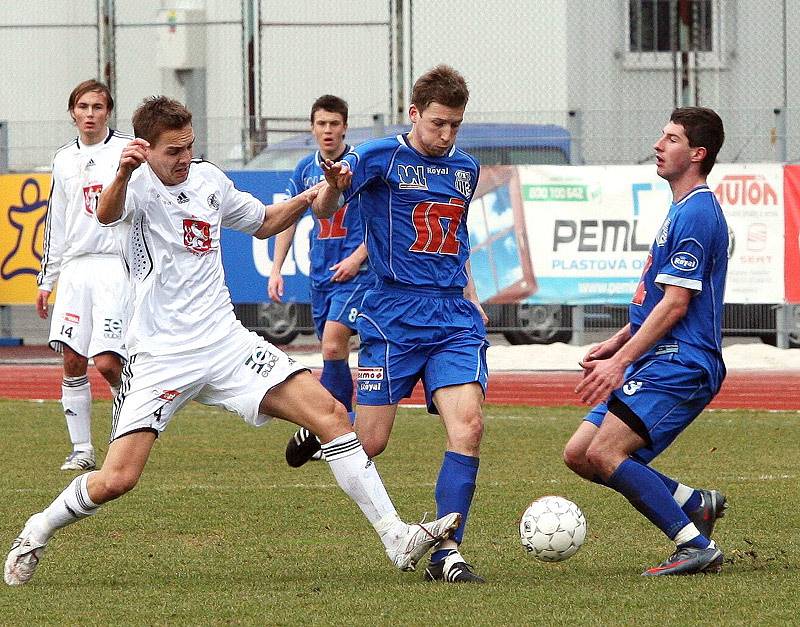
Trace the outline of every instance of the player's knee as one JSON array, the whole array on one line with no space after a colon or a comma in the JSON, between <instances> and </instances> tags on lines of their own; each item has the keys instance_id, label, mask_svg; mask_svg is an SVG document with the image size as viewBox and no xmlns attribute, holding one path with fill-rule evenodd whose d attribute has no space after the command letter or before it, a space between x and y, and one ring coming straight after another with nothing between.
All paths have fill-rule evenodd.
<instances>
[{"instance_id":1,"label":"player's knee","mask_svg":"<svg viewBox=\"0 0 800 627\"><path fill-rule=\"evenodd\" d=\"M321 345L321 349L323 360L334 360L345 359L349 353L347 345L343 346L337 339L331 339L323 338Z\"/></svg>"},{"instance_id":2,"label":"player's knee","mask_svg":"<svg viewBox=\"0 0 800 627\"><path fill-rule=\"evenodd\" d=\"M474 446L478 446L482 439L484 431L484 423L482 411L478 408L468 414L463 422L462 436L466 443Z\"/></svg>"},{"instance_id":3,"label":"player's knee","mask_svg":"<svg viewBox=\"0 0 800 627\"><path fill-rule=\"evenodd\" d=\"M361 443L366 455L370 458L376 457L386 450L387 442L385 439L377 438L368 438L361 439Z\"/></svg>"},{"instance_id":4,"label":"player's knee","mask_svg":"<svg viewBox=\"0 0 800 627\"><path fill-rule=\"evenodd\" d=\"M139 473L124 468L116 470L102 471L98 475L99 483L98 487L101 494L102 503L118 498L134 489L138 482L140 475Z\"/></svg>"},{"instance_id":5,"label":"player's knee","mask_svg":"<svg viewBox=\"0 0 800 627\"><path fill-rule=\"evenodd\" d=\"M327 442L347 432L353 431L348 416L347 411L343 405L331 396L326 402L325 406L319 409L312 425L308 428L319 437L322 442Z\"/></svg>"},{"instance_id":6,"label":"player's knee","mask_svg":"<svg viewBox=\"0 0 800 627\"><path fill-rule=\"evenodd\" d=\"M585 450L585 463L595 472L602 472L602 469L606 467L610 459L610 451L605 447L594 442Z\"/></svg>"},{"instance_id":7,"label":"player's knee","mask_svg":"<svg viewBox=\"0 0 800 627\"><path fill-rule=\"evenodd\" d=\"M122 366L120 360L115 356L111 355L95 356L95 367L108 383L112 385L118 385L120 381Z\"/></svg>"},{"instance_id":8,"label":"player's knee","mask_svg":"<svg viewBox=\"0 0 800 627\"><path fill-rule=\"evenodd\" d=\"M571 470L579 475L583 476L588 463L586 458L585 451L575 446L570 442L566 445L562 454L562 458L566 466Z\"/></svg>"},{"instance_id":9,"label":"player's knee","mask_svg":"<svg viewBox=\"0 0 800 627\"><path fill-rule=\"evenodd\" d=\"M63 357L63 368L66 376L82 376L86 374L88 362L88 359L70 350L65 350Z\"/></svg>"}]
</instances>

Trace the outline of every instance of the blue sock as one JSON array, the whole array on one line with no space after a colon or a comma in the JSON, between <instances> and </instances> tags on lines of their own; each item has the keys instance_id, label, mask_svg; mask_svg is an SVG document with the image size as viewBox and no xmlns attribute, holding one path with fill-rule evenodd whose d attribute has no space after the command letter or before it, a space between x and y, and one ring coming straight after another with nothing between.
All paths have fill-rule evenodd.
<instances>
[{"instance_id":1,"label":"blue sock","mask_svg":"<svg viewBox=\"0 0 800 627\"><path fill-rule=\"evenodd\" d=\"M683 510L678 506L669 490L658 475L653 472L649 467L629 458L623 461L607 481L609 486L621 494L642 514L672 540L690 522ZM686 544L700 548L708 548L709 540L700 534Z\"/></svg>"},{"instance_id":2,"label":"blue sock","mask_svg":"<svg viewBox=\"0 0 800 627\"><path fill-rule=\"evenodd\" d=\"M701 493L697 490L693 490L692 494L688 500L681 506L684 512L692 512L698 508L701 504L702 500ZM651 467L649 467L652 472L658 476L670 492L674 496L679 484L677 481L663 474Z\"/></svg>"},{"instance_id":3,"label":"blue sock","mask_svg":"<svg viewBox=\"0 0 800 627\"><path fill-rule=\"evenodd\" d=\"M457 512L462 514L461 523L451 538L458 544L462 542L468 514L475 489L479 463L479 458L460 454L446 450L435 488L435 496L437 507L437 517L441 517L449 513Z\"/></svg>"},{"instance_id":4,"label":"blue sock","mask_svg":"<svg viewBox=\"0 0 800 627\"><path fill-rule=\"evenodd\" d=\"M337 400L343 404L348 412L352 411L353 381L348 362L343 360L323 360L323 368L320 380L322 384Z\"/></svg>"}]
</instances>

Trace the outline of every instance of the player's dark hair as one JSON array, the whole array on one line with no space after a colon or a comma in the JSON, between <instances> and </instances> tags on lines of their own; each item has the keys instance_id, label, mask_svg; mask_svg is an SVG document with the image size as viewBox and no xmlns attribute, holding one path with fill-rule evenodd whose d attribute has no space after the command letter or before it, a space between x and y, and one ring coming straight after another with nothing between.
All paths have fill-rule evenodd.
<instances>
[{"instance_id":1,"label":"player's dark hair","mask_svg":"<svg viewBox=\"0 0 800 627\"><path fill-rule=\"evenodd\" d=\"M461 108L466 106L469 98L469 89L463 76L455 69L447 65L442 64L431 69L417 79L412 89L411 102L421 113L433 102L452 108Z\"/></svg>"},{"instance_id":2,"label":"player's dark hair","mask_svg":"<svg viewBox=\"0 0 800 627\"><path fill-rule=\"evenodd\" d=\"M165 96L153 96L145 99L133 113L132 122L135 136L147 140L151 145L155 144L162 133L169 130L180 130L192 123L192 113L181 103Z\"/></svg>"},{"instance_id":3,"label":"player's dark hair","mask_svg":"<svg viewBox=\"0 0 800 627\"><path fill-rule=\"evenodd\" d=\"M113 98L109 89L105 84L93 79L89 79L81 82L71 91L68 101L68 112L71 113L80 98L87 93L92 92L97 92L101 93L105 96L107 108L111 112L114 107Z\"/></svg>"},{"instance_id":4,"label":"player's dark hair","mask_svg":"<svg viewBox=\"0 0 800 627\"><path fill-rule=\"evenodd\" d=\"M709 108L695 107L686 107L673 110L670 121L683 127L691 148L705 147L707 153L700 165L701 173L705 175L709 174L715 163L718 153L724 142L725 135L722 120L716 112Z\"/></svg>"},{"instance_id":5,"label":"player's dark hair","mask_svg":"<svg viewBox=\"0 0 800 627\"><path fill-rule=\"evenodd\" d=\"M344 124L347 125L348 119L348 105L346 101L334 95L326 94L316 99L313 104L311 109L310 118L311 123L313 126L315 113L319 110L342 114Z\"/></svg>"}]
</instances>

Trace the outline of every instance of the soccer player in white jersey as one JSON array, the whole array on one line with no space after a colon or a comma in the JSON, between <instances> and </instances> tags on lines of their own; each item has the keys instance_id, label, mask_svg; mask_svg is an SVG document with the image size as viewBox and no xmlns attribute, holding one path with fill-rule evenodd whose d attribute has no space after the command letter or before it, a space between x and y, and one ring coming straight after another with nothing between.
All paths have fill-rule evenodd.
<instances>
[{"instance_id":1,"label":"soccer player in white jersey","mask_svg":"<svg viewBox=\"0 0 800 627\"><path fill-rule=\"evenodd\" d=\"M453 512L429 523L408 525L400 520L374 464L370 462L352 428L345 410L306 368L240 324L235 317L224 278L220 246L221 227L239 229L263 240L295 223L317 195L316 186L284 202L266 207L251 195L236 190L229 178L212 164L191 158L194 138L190 113L182 104L163 96L146 99L133 115L135 139L123 150L117 175L101 196L96 218L103 224L118 226L123 244L123 257L132 290L133 309L126 339L130 356L124 368L121 390L115 401L109 448L102 469L78 476L46 509L31 516L14 542L5 563L4 581L11 586L29 582L50 538L60 528L94 514L101 505L130 491L139 479L156 438L164 431L177 410L192 399L235 412L254 427L264 424L270 416L287 420L318 435L325 457L339 485L354 500L376 530L392 563L401 570L412 570L426 552L457 529L462 516ZM347 172L338 179L343 188L349 183Z\"/></svg>"},{"instance_id":2,"label":"soccer player in white jersey","mask_svg":"<svg viewBox=\"0 0 800 627\"><path fill-rule=\"evenodd\" d=\"M42 319L48 319L48 298L58 282L58 292L51 318L49 345L63 356L62 404L73 449L61 466L61 470L89 470L95 468L96 460L91 438L91 392L87 372L89 357L116 394L119 389L122 365L125 358L126 299L127 283L113 233L97 224L94 216L100 192L114 179L122 150L133 137L108 128L108 121L114 105L108 86L94 80L85 80L75 87L69 96L68 110L78 130L78 137L63 146L55 153L52 170L52 182L47 214L41 270L38 276L37 312Z\"/></svg>"}]
</instances>

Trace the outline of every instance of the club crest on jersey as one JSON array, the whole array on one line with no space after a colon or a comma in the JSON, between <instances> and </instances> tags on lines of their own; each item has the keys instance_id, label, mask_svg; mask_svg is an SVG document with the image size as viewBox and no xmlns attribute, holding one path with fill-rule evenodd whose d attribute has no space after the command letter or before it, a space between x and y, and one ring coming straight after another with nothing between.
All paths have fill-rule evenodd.
<instances>
[{"instance_id":1,"label":"club crest on jersey","mask_svg":"<svg viewBox=\"0 0 800 627\"><path fill-rule=\"evenodd\" d=\"M470 172L462 170L455 170L455 185L458 191L465 197L470 197L472 193L472 181Z\"/></svg>"},{"instance_id":2,"label":"club crest on jersey","mask_svg":"<svg viewBox=\"0 0 800 627\"><path fill-rule=\"evenodd\" d=\"M176 390L165 390L157 397L160 399L168 402L172 401L180 395L180 391Z\"/></svg>"},{"instance_id":3,"label":"club crest on jersey","mask_svg":"<svg viewBox=\"0 0 800 627\"><path fill-rule=\"evenodd\" d=\"M411 165L398 164L398 171L399 183L398 187L401 189L412 189L427 190L428 188L425 172L425 167L422 165L415 166Z\"/></svg>"},{"instance_id":4,"label":"club crest on jersey","mask_svg":"<svg viewBox=\"0 0 800 627\"><path fill-rule=\"evenodd\" d=\"M671 258L670 262L673 267L680 271L689 272L694 270L698 267L699 263L696 257L690 253L683 251L675 253Z\"/></svg>"},{"instance_id":5,"label":"club crest on jersey","mask_svg":"<svg viewBox=\"0 0 800 627\"><path fill-rule=\"evenodd\" d=\"M211 239L210 235L211 229L211 225L206 222L193 219L183 219L184 243L185 247L190 251L194 253L204 254L210 250L211 246Z\"/></svg>"},{"instance_id":6,"label":"club crest on jersey","mask_svg":"<svg viewBox=\"0 0 800 627\"><path fill-rule=\"evenodd\" d=\"M99 199L100 194L103 188L102 184L91 184L93 185L84 186L83 191L84 207L85 211L89 216L94 215Z\"/></svg>"},{"instance_id":7,"label":"club crest on jersey","mask_svg":"<svg viewBox=\"0 0 800 627\"><path fill-rule=\"evenodd\" d=\"M207 197L208 206L217 211L220 209L220 203L215 193L213 193Z\"/></svg>"}]
</instances>

